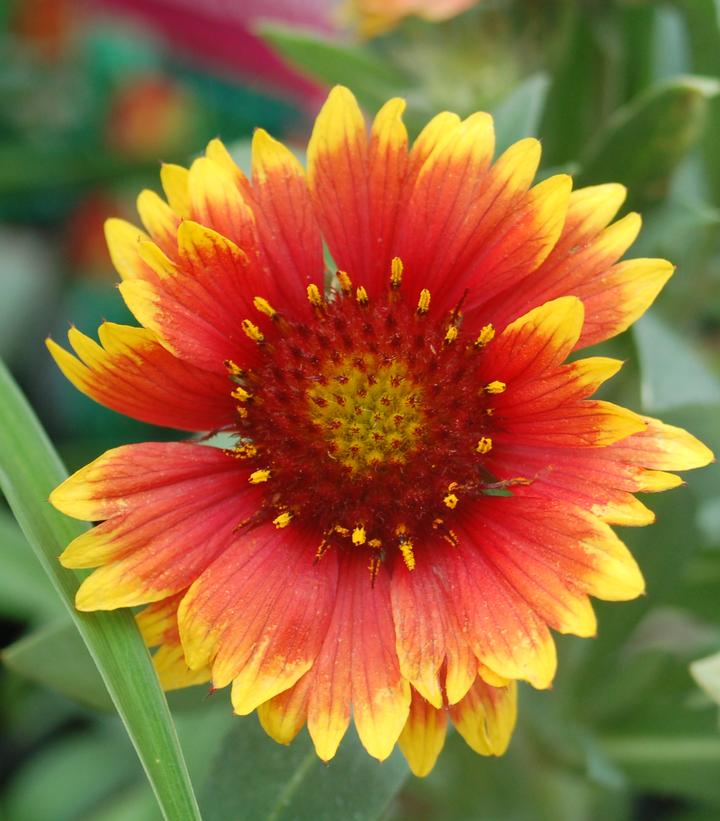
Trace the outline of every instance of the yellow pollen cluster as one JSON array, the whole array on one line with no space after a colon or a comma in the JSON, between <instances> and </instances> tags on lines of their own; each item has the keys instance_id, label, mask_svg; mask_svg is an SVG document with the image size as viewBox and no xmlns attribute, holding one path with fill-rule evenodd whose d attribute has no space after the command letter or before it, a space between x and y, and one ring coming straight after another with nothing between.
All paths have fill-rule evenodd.
<instances>
[{"instance_id":1,"label":"yellow pollen cluster","mask_svg":"<svg viewBox=\"0 0 720 821\"><path fill-rule=\"evenodd\" d=\"M372 355L349 357L324 372L322 382L307 392L308 406L311 419L323 433L328 444L329 455L354 471L362 471L385 462L400 464L418 448L423 421L422 398L419 389L408 376L403 364L396 362L378 364Z\"/></svg>"},{"instance_id":2,"label":"yellow pollen cluster","mask_svg":"<svg viewBox=\"0 0 720 821\"><path fill-rule=\"evenodd\" d=\"M487 324L482 328L480 333L475 342L475 347L480 348L485 347L495 337L495 330L492 324Z\"/></svg>"}]
</instances>

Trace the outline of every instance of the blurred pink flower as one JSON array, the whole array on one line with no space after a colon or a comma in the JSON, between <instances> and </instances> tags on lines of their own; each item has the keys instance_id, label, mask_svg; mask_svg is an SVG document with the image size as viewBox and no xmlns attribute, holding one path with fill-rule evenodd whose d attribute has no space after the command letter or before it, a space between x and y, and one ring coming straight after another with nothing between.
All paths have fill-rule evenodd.
<instances>
[{"instance_id":1,"label":"blurred pink flower","mask_svg":"<svg viewBox=\"0 0 720 821\"><path fill-rule=\"evenodd\" d=\"M286 65L253 31L254 26L264 20L328 32L335 29L334 10L337 6L337 0L208 0L202 3L192 0L94 0L96 6L126 12L161 35L174 46L188 51L208 65L242 75L246 82L287 92L304 103L317 99L319 88Z\"/></svg>"}]
</instances>

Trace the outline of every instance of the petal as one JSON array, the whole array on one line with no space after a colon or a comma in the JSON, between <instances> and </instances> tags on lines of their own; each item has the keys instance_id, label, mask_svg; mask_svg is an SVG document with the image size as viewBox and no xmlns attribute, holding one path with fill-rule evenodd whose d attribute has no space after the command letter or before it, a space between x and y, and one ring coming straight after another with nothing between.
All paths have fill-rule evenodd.
<instances>
[{"instance_id":1,"label":"petal","mask_svg":"<svg viewBox=\"0 0 720 821\"><path fill-rule=\"evenodd\" d=\"M480 195L488 186L486 175L494 149L494 132L492 118L486 113L478 113L457 124L446 123L405 194L398 232L396 252L402 259L407 271L407 287L415 293L424 287L432 289L448 279L448 272L456 268L460 254L467 245L469 238L476 232L492 197Z\"/></svg>"},{"instance_id":2,"label":"petal","mask_svg":"<svg viewBox=\"0 0 720 821\"><path fill-rule=\"evenodd\" d=\"M383 761L390 754L407 720L410 701L410 687L400 672L396 650L390 598L390 585L387 572L382 568L372 585L366 557L362 551L344 555L341 562L336 606L326 639L313 671L314 675L308 710L308 728L319 756L324 760L332 758L347 727L351 703L356 727L361 741L371 755Z\"/></svg>"},{"instance_id":3,"label":"petal","mask_svg":"<svg viewBox=\"0 0 720 821\"><path fill-rule=\"evenodd\" d=\"M494 579L501 579L548 625L561 632L587 637L595 635L597 625L593 609L580 582L571 575L561 573L556 563L549 561L542 551L543 539L558 540L553 524L557 527L559 517L551 520L545 510L539 509L536 500L514 497L512 507L481 500L466 516L463 526L479 550L488 568L484 584L490 585ZM567 528L579 545L596 535L589 522L572 518L568 513Z\"/></svg>"},{"instance_id":4,"label":"petal","mask_svg":"<svg viewBox=\"0 0 720 821\"><path fill-rule=\"evenodd\" d=\"M475 684L462 701L450 708L449 712L453 723L468 745L476 752L483 755L503 755L507 748L516 722L517 710L517 688L514 681L505 687L495 688L485 683L480 677Z\"/></svg>"},{"instance_id":5,"label":"petal","mask_svg":"<svg viewBox=\"0 0 720 821\"><path fill-rule=\"evenodd\" d=\"M555 646L545 623L512 587L483 556L482 546L478 544L471 529L458 527L459 543L458 547L450 548L443 542L438 542L433 551L436 573L442 581L448 607L454 609L464 637L481 663L504 678L528 680L534 687L544 688L550 686L556 667Z\"/></svg>"},{"instance_id":6,"label":"petal","mask_svg":"<svg viewBox=\"0 0 720 821\"><path fill-rule=\"evenodd\" d=\"M235 420L234 402L230 396L231 385L226 377L199 369L175 357L159 343L154 331L105 322L99 329L100 345L74 328L69 331L68 337L77 358L51 340L47 340L48 349L65 376L81 391L96 401L116 411L151 424L191 431L208 431L223 427Z\"/></svg>"},{"instance_id":7,"label":"petal","mask_svg":"<svg viewBox=\"0 0 720 821\"><path fill-rule=\"evenodd\" d=\"M322 562L313 562L316 545L314 538L299 529L280 530L267 523L251 530L215 561L192 586L180 606L179 615L180 634L189 665L194 669L211 663L214 687L222 687L233 681L232 700L236 714L247 714L263 703L292 686L312 665L324 639L336 594L337 578L336 556L332 555Z\"/></svg>"},{"instance_id":8,"label":"petal","mask_svg":"<svg viewBox=\"0 0 720 821\"><path fill-rule=\"evenodd\" d=\"M324 266L322 241L303 168L292 152L262 129L257 129L253 137L252 150L253 182L253 195L257 213L258 229L268 267L286 303L302 316L309 310L310 306L306 299L306 286L314 282L322 292L324 288Z\"/></svg>"},{"instance_id":9,"label":"petal","mask_svg":"<svg viewBox=\"0 0 720 821\"><path fill-rule=\"evenodd\" d=\"M191 205L189 187L189 171L184 167L174 164L163 163L161 167L161 182L169 204L175 213L182 219L191 217Z\"/></svg>"},{"instance_id":10,"label":"petal","mask_svg":"<svg viewBox=\"0 0 720 821\"><path fill-rule=\"evenodd\" d=\"M136 615L136 620L147 647L159 646L152 658L161 685L165 691L201 684L210 680L210 671L207 667L192 671L187 665L182 647L180 643L177 622L177 610L185 591L150 605Z\"/></svg>"},{"instance_id":11,"label":"petal","mask_svg":"<svg viewBox=\"0 0 720 821\"><path fill-rule=\"evenodd\" d=\"M520 567L525 567L537 583L545 584L545 592L555 588L559 598L563 591L551 577L562 580L568 587L567 598L557 603L558 610L555 619L560 620L562 608L581 607L570 602L580 592L606 600L621 601L635 598L644 592L644 582L637 564L625 546L608 525L590 513L566 503L516 495L512 497L486 497L478 501L463 527L469 539L475 543L488 563L495 562L501 553L510 553ZM540 594L524 594L529 605L543 611L546 617L551 603L548 599L541 604ZM496 665L489 663L490 667L502 675L506 675ZM528 592L533 585L523 582Z\"/></svg>"},{"instance_id":12,"label":"petal","mask_svg":"<svg viewBox=\"0 0 720 821\"><path fill-rule=\"evenodd\" d=\"M76 604L80 610L110 609L161 600L185 588L237 537L234 531L237 525L257 511L260 501L260 493L247 483L248 470L220 449L187 443L148 443L121 447L108 452L73 475L52 492L50 500L60 511L77 518L106 521L75 539L61 555L62 564L69 567L87 567L104 564L80 584Z\"/></svg>"},{"instance_id":13,"label":"petal","mask_svg":"<svg viewBox=\"0 0 720 821\"><path fill-rule=\"evenodd\" d=\"M664 260L633 260L616 264L637 237L641 223L639 215L631 213L606 228L624 200L626 191L622 185L610 184L581 189L572 193L563 231L549 256L532 274L509 286L481 309L482 321L502 325L513 317L544 301L571 294L583 300L586 308L586 321L578 348L599 342L624 330L649 307L673 271L673 267Z\"/></svg>"},{"instance_id":14,"label":"petal","mask_svg":"<svg viewBox=\"0 0 720 821\"><path fill-rule=\"evenodd\" d=\"M211 230L186 219L178 229L179 259L177 267L167 259L157 247L148 243L141 246L144 258L155 266L159 274L157 282L126 281L119 286L124 299L140 323L154 331L166 347L177 356L207 370L225 372L224 362L229 359L241 361L256 356L256 345L242 331L242 320L255 315L251 300L259 291L254 287L246 255L229 240Z\"/></svg>"},{"instance_id":15,"label":"petal","mask_svg":"<svg viewBox=\"0 0 720 821\"><path fill-rule=\"evenodd\" d=\"M150 236L166 255L172 259L177 256L177 230L181 220L165 201L154 192L146 189L137 198L137 209L143 223Z\"/></svg>"},{"instance_id":16,"label":"petal","mask_svg":"<svg viewBox=\"0 0 720 821\"><path fill-rule=\"evenodd\" d=\"M139 251L139 243L149 239L146 233L139 228L124 220L115 218L106 219L104 228L106 240L113 265L123 280L137 279L154 281L157 277L156 273L141 257Z\"/></svg>"},{"instance_id":17,"label":"petal","mask_svg":"<svg viewBox=\"0 0 720 821\"><path fill-rule=\"evenodd\" d=\"M207 157L201 157L193 162L189 172L188 181L192 219L226 238L243 251L248 258L254 259L257 254L258 240L254 214L235 182L235 178L230 171Z\"/></svg>"},{"instance_id":18,"label":"petal","mask_svg":"<svg viewBox=\"0 0 720 821\"><path fill-rule=\"evenodd\" d=\"M393 568L391 591L393 617L396 633L396 646L401 673L428 702L438 709L443 706L443 696L439 674L446 655L446 637L451 629L446 605L443 594L436 581L431 556L419 556L420 560L411 572L401 560L397 560Z\"/></svg>"},{"instance_id":19,"label":"petal","mask_svg":"<svg viewBox=\"0 0 720 821\"><path fill-rule=\"evenodd\" d=\"M368 140L363 117L355 98L349 90L337 85L330 93L315 122L307 153L309 185L319 222L333 258L339 269L347 271L351 277L360 280L371 267L372 259L369 252L368 174Z\"/></svg>"},{"instance_id":20,"label":"petal","mask_svg":"<svg viewBox=\"0 0 720 821\"><path fill-rule=\"evenodd\" d=\"M547 371L562 364L573 349L581 333L584 320L584 306L579 299L569 296L547 302L517 319L505 328L490 344L485 361L489 370L484 375L491 379L498 379L510 384L514 381L542 375Z\"/></svg>"},{"instance_id":21,"label":"petal","mask_svg":"<svg viewBox=\"0 0 720 821\"><path fill-rule=\"evenodd\" d=\"M258 718L265 732L277 742L283 744L288 744L292 742L306 722L310 689L314 679L312 670L307 673L293 686L257 707Z\"/></svg>"},{"instance_id":22,"label":"petal","mask_svg":"<svg viewBox=\"0 0 720 821\"><path fill-rule=\"evenodd\" d=\"M423 778L431 772L444 745L447 722L445 710L434 708L413 689L410 711L407 722L399 739L399 745L414 775Z\"/></svg>"},{"instance_id":23,"label":"petal","mask_svg":"<svg viewBox=\"0 0 720 821\"><path fill-rule=\"evenodd\" d=\"M398 97L389 101L381 108L372 124L368 156L368 187L370 222L368 241L368 259L370 267L362 274L370 294L381 293L387 287L394 250L394 237L396 226L404 204L402 198L408 163L408 135L402 117L406 103Z\"/></svg>"}]
</instances>

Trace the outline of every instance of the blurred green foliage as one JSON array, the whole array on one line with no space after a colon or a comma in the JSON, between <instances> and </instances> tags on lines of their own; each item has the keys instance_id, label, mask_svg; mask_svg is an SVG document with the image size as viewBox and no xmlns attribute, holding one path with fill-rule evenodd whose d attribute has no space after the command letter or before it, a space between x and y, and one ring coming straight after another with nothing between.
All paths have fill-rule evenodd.
<instances>
[{"instance_id":1,"label":"blurred green foliage","mask_svg":"<svg viewBox=\"0 0 720 821\"><path fill-rule=\"evenodd\" d=\"M720 451L720 4L711 0L487 0L457 19L436 26L411 19L381 38L365 42L264 23L261 34L287 61L322 84L348 84L371 113L393 94L408 98L408 123L413 134L439 109L493 111L500 149L529 134L543 140L543 175L568 169L580 185L616 180L629 186L628 208L641 208L645 226L632 255L668 256L679 268L650 315L602 350L628 361L609 397L688 428ZM712 467L690 479L689 486L647 501L659 520L650 528L622 531L649 581L646 598L628 604L598 605L599 635L595 640L560 638L560 669L552 692L522 691L519 727L508 754L500 760L480 759L452 735L433 773L425 780L410 779L397 755L382 766L368 760L349 737L338 759L325 769L311 755L304 735L286 751L260 733L254 718L232 719L224 694L208 697L199 687L170 698L194 785L207 819L366 819L472 821L715 821L720 815L720 474ZM192 121L164 159L185 159L216 133L238 142L239 155L254 124L278 133L299 130L298 110L283 102L192 71L149 41L94 29L59 69L50 70L6 35L0 47L4 62L0 92L0 237L0 346L45 417L71 469L117 442L166 435L97 408L65 386L41 353L40 336L64 328L71 317L89 333L100 318L125 320L105 261L77 264L62 246L73 211L90 188L100 187L123 205L144 183L156 188L155 156L129 156L104 142L108 98L131 75L156 71L180 85ZM10 821L152 821L159 813L117 720L108 713L109 699L96 670L11 518L1 516L0 614L8 626L0 686L4 789L0 809ZM74 102L69 108L48 105L48 98Z\"/></svg>"}]
</instances>

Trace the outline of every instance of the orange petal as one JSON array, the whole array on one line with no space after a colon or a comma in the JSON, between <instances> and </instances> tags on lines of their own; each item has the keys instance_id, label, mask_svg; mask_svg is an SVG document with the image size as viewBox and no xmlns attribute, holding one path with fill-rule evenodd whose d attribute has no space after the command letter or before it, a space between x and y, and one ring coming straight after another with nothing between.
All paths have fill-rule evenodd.
<instances>
[{"instance_id":1,"label":"orange petal","mask_svg":"<svg viewBox=\"0 0 720 821\"><path fill-rule=\"evenodd\" d=\"M307 151L309 185L320 224L331 254L338 268L348 272L358 282L371 267L373 260L369 257L368 166L368 140L363 117L355 98L349 90L337 85L330 93L316 120Z\"/></svg>"},{"instance_id":2,"label":"orange petal","mask_svg":"<svg viewBox=\"0 0 720 821\"><path fill-rule=\"evenodd\" d=\"M242 320L257 314L252 307L253 297L259 293L245 254L231 241L191 220L185 220L178 229L179 258L176 267L152 243L140 246L144 257L161 274L156 282L125 281L120 287L124 299L140 323L154 331L165 346L177 356L205 369L225 373L224 360L243 361L256 356L256 346L242 331Z\"/></svg>"},{"instance_id":3,"label":"orange petal","mask_svg":"<svg viewBox=\"0 0 720 821\"><path fill-rule=\"evenodd\" d=\"M551 684L556 668L556 656L555 645L545 622L501 574L494 569L475 542L475 534L468 529L458 529L461 544L455 549L442 549L442 557L438 556L439 572L446 574L449 606L454 608L467 640L480 662L505 678L527 680L537 688L546 688Z\"/></svg>"},{"instance_id":4,"label":"orange petal","mask_svg":"<svg viewBox=\"0 0 720 821\"><path fill-rule=\"evenodd\" d=\"M105 322L99 329L100 345L73 327L67 335L77 358L51 340L47 340L48 349L63 373L77 388L96 401L116 411L148 423L182 430L207 431L222 427L233 421L235 404L229 394L227 377L199 369L175 357L161 345L153 331Z\"/></svg>"},{"instance_id":5,"label":"orange petal","mask_svg":"<svg viewBox=\"0 0 720 821\"><path fill-rule=\"evenodd\" d=\"M189 665L194 669L211 663L214 687L222 687L232 682L232 699L235 712L244 715L293 685L312 665L325 635L336 593L337 575L335 553L318 563L312 561L316 545L300 529L278 530L268 523L251 530L215 561L192 586L180 606L179 615L180 634Z\"/></svg>"},{"instance_id":6,"label":"orange petal","mask_svg":"<svg viewBox=\"0 0 720 821\"><path fill-rule=\"evenodd\" d=\"M247 483L248 471L220 449L185 443L147 443L122 447L110 451L73 475L52 492L50 500L63 513L88 520L107 520L73 540L61 556L62 563L69 567L103 566L84 580L77 594L77 605L81 610L110 609L155 601L168 597L188 586L233 539L235 526L257 511L259 493Z\"/></svg>"},{"instance_id":7,"label":"orange petal","mask_svg":"<svg viewBox=\"0 0 720 821\"><path fill-rule=\"evenodd\" d=\"M308 709L308 728L319 756L324 760L332 758L348 725L351 702L355 724L361 741L372 757L382 760L390 754L407 720L410 701L410 687L400 672L396 650L390 598L390 587L387 571L382 569L371 586L366 555L361 551L344 555L341 562L336 606L326 638L313 670L314 679Z\"/></svg>"},{"instance_id":8,"label":"orange petal","mask_svg":"<svg viewBox=\"0 0 720 821\"><path fill-rule=\"evenodd\" d=\"M323 276L324 265L321 235L313 207L304 170L292 152L262 129L257 129L254 134L252 147L253 187L252 194L256 205L257 225L267 264L285 303L291 306L301 317L311 309L306 297L306 286L314 282L322 291L324 287Z\"/></svg>"}]
</instances>

